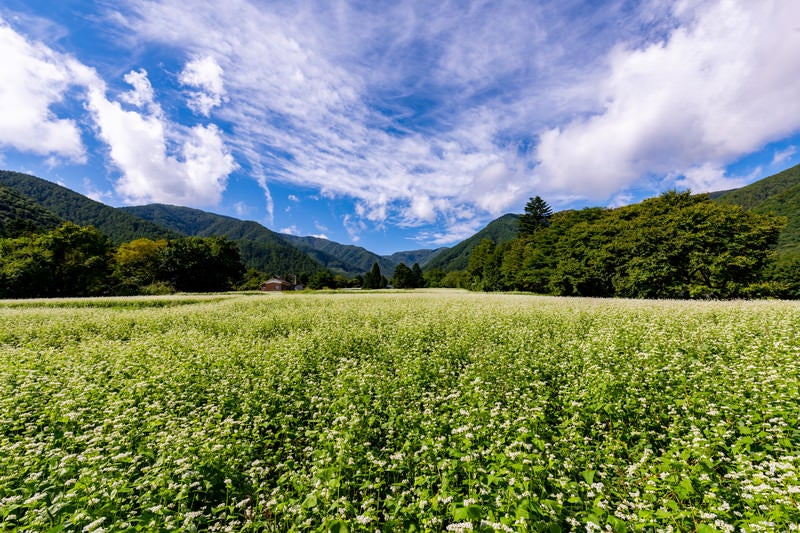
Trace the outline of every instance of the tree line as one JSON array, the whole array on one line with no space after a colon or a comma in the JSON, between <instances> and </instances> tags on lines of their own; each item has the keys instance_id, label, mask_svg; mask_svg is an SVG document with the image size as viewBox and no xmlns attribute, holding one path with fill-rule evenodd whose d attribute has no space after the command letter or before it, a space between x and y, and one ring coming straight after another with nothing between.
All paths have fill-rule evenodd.
<instances>
[{"instance_id":1,"label":"tree line","mask_svg":"<svg viewBox=\"0 0 800 533\"><path fill-rule=\"evenodd\" d=\"M783 257L776 262L775 247L786 218L754 213L735 205L717 204L704 195L672 191L634 205L615 209L593 208L555 212L539 196L530 199L520 217L518 235L512 240L498 245L486 238L471 251L466 269L452 272L422 271L419 265L398 264L391 278L385 276L376 262L370 271L351 279L325 271L297 274L298 282L311 289L355 287L378 289L390 286L401 289L429 286L459 287L483 291L522 291L553 295L644 298L741 298L764 297L800 298L800 260ZM17 233L0 238L0 298L147 294L239 290L257 290L269 274L244 267L238 243L223 237L186 237L171 239L135 239L116 247L97 228L67 222L52 230L34 233L28 228L17 228Z\"/></svg>"},{"instance_id":2,"label":"tree line","mask_svg":"<svg viewBox=\"0 0 800 533\"><path fill-rule=\"evenodd\" d=\"M265 279L275 275L288 279L292 278L308 289L385 288L391 283L396 288L416 288L425 284L421 268L415 263L412 268L400 263L390 281L381 273L377 262L369 273L351 278L325 270L308 273L265 273L258 270L245 268L238 243L225 237L186 237L167 239L138 238L115 247L107 236L92 226L81 226L67 222L50 231L19 227L11 236L0 237L0 298L24 298L154 294L178 292L215 292L233 290L258 290Z\"/></svg>"},{"instance_id":3,"label":"tree line","mask_svg":"<svg viewBox=\"0 0 800 533\"><path fill-rule=\"evenodd\" d=\"M362 282L361 287L364 289L381 289L386 288L391 284L392 288L401 289L406 289L421 288L426 286L426 282L421 268L417 262L410 268L402 262L397 265L391 279L386 278L381 272L379 264L375 262L370 271L361 276Z\"/></svg>"},{"instance_id":4,"label":"tree line","mask_svg":"<svg viewBox=\"0 0 800 533\"><path fill-rule=\"evenodd\" d=\"M428 274L432 284L456 286L483 291L523 291L554 295L647 298L703 298L800 297L800 269L775 266L775 247L786 218L752 213L738 206L717 204L706 195L671 191L637 204L615 209L591 208L554 213L540 197L531 198L520 218L518 237L499 246L487 238L472 250L467 269L457 272Z\"/></svg>"},{"instance_id":5,"label":"tree line","mask_svg":"<svg viewBox=\"0 0 800 533\"><path fill-rule=\"evenodd\" d=\"M223 237L198 238L190 237L167 240L136 239L115 248L107 236L92 226L83 227L67 222L53 230L36 233L29 233L0 239L0 297L8 298L151 294L179 291L206 292L229 290L242 280L244 269L238 247L235 243Z\"/></svg>"}]
</instances>

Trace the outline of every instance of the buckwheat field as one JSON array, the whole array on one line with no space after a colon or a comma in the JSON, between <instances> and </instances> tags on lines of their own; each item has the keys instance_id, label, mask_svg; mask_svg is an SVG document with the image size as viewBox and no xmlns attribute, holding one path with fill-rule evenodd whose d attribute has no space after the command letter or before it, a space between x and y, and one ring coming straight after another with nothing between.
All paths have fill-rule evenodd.
<instances>
[{"instance_id":1,"label":"buckwheat field","mask_svg":"<svg viewBox=\"0 0 800 533\"><path fill-rule=\"evenodd\" d=\"M0 529L4 531L476 531L746 531L798 531L800 527L800 304L783 302L686 302L571 299L440 291L257 295L253 294L0 302Z\"/></svg>"}]
</instances>

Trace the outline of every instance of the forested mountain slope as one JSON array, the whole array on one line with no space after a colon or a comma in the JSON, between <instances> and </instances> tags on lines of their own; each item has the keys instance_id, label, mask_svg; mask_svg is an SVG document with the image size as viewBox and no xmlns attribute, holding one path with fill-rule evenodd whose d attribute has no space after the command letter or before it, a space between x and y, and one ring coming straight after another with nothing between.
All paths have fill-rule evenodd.
<instances>
[{"instance_id":1,"label":"forested mountain slope","mask_svg":"<svg viewBox=\"0 0 800 533\"><path fill-rule=\"evenodd\" d=\"M488 239L497 244L508 242L514 239L517 234L519 219L519 214L506 214L491 222L484 228L474 235L452 247L441 251L431 258L424 266L426 271L436 269L447 271L463 270L467 267L472 250L484 239Z\"/></svg>"},{"instance_id":2,"label":"forested mountain slope","mask_svg":"<svg viewBox=\"0 0 800 533\"><path fill-rule=\"evenodd\" d=\"M146 237L153 239L178 237L178 234L119 209L103 204L71 190L46 180L30 175L7 171L0 171L0 185L13 189L61 219L83 226L93 226L106 235L117 245L138 238Z\"/></svg>"},{"instance_id":3,"label":"forested mountain slope","mask_svg":"<svg viewBox=\"0 0 800 533\"><path fill-rule=\"evenodd\" d=\"M270 274L282 275L305 272L311 274L324 270L323 265L284 239L280 235L253 221L245 221L192 208L159 204L151 204L143 206L123 207L126 212L164 227L187 235L203 237L214 236L224 236L238 243L242 254L242 258L248 268L255 268Z\"/></svg>"},{"instance_id":4,"label":"forested mountain slope","mask_svg":"<svg viewBox=\"0 0 800 533\"><path fill-rule=\"evenodd\" d=\"M800 256L800 164L777 174L773 175L741 188L723 193L714 200L720 203L740 205L759 214L774 214L786 217L788 221L778 240L778 256Z\"/></svg>"},{"instance_id":5,"label":"forested mountain slope","mask_svg":"<svg viewBox=\"0 0 800 533\"><path fill-rule=\"evenodd\" d=\"M25 232L33 232L53 229L61 223L61 219L32 200L10 188L0 185L0 237L12 237Z\"/></svg>"},{"instance_id":6,"label":"forested mountain slope","mask_svg":"<svg viewBox=\"0 0 800 533\"><path fill-rule=\"evenodd\" d=\"M376 261L384 275L391 276L397 263L385 257L376 254L362 247L337 243L329 240L310 236L298 236L286 234L280 234L284 239L301 249L327 267L329 270L347 275L358 275L369 271Z\"/></svg>"}]
</instances>

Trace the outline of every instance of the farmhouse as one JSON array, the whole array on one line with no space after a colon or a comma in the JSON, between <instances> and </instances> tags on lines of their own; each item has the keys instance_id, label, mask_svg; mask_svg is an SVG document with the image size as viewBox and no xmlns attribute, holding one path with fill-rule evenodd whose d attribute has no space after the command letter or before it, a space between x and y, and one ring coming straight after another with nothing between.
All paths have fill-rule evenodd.
<instances>
[{"instance_id":1,"label":"farmhouse","mask_svg":"<svg viewBox=\"0 0 800 533\"><path fill-rule=\"evenodd\" d=\"M304 288L303 285L296 284L282 279L278 277L274 277L264 282L261 286L261 291L278 291L297 290L301 290Z\"/></svg>"}]
</instances>

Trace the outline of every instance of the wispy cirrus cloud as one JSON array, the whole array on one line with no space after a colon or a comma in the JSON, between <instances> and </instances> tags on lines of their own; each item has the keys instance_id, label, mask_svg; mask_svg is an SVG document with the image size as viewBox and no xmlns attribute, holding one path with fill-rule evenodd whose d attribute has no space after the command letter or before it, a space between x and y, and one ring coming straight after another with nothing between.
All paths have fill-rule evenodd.
<instances>
[{"instance_id":1,"label":"wispy cirrus cloud","mask_svg":"<svg viewBox=\"0 0 800 533\"><path fill-rule=\"evenodd\" d=\"M294 11L279 3L267 9L262 5L236 0L222 13L208 2L137 2L126 19L143 41L165 43L185 49L190 57L212 57L223 71L228 100L217 115L232 124L231 142L239 155L263 168L268 179L317 189L325 196L355 198L357 207L352 216L377 227L389 222L411 227L501 213L532 190L528 164L516 145L498 140L514 113L510 108L497 117L482 91L491 92L493 67L509 78L527 67L517 65L531 38L530 24L514 23L514 39L505 47L512 30L500 21L484 31L495 44L484 57L478 45L462 52L472 33L490 13L486 7L461 12L421 3L356 8L347 4L308 3ZM361 225L349 218L351 233ZM524 3L505 6L509 14Z\"/></svg>"}]
</instances>

